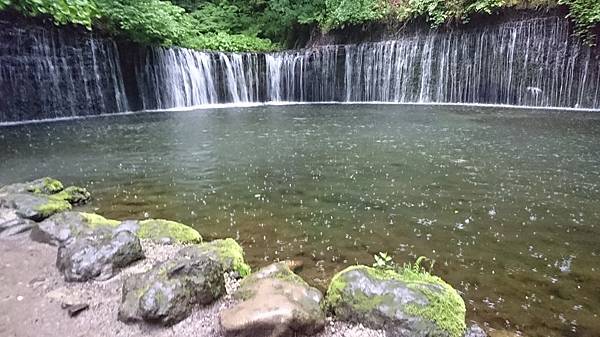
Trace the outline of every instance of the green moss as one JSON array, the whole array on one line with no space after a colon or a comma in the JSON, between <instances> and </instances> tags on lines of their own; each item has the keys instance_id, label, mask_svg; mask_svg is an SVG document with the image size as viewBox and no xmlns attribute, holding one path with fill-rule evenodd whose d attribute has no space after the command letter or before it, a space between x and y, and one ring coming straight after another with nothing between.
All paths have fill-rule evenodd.
<instances>
[{"instance_id":1,"label":"green moss","mask_svg":"<svg viewBox=\"0 0 600 337\"><path fill-rule=\"evenodd\" d=\"M232 270L239 273L240 277L245 277L251 274L251 267L245 263L243 249L233 238L226 238L228 239L217 240L203 244L205 246L210 249L214 250L220 260L221 263L225 265L229 265Z\"/></svg>"},{"instance_id":2,"label":"green moss","mask_svg":"<svg viewBox=\"0 0 600 337\"><path fill-rule=\"evenodd\" d=\"M203 241L201 235L194 229L186 225L172 221L160 219L148 219L140 222L140 227L138 232L138 236L143 239L158 240L164 238L169 238L179 243L195 243Z\"/></svg>"},{"instance_id":3,"label":"green moss","mask_svg":"<svg viewBox=\"0 0 600 337\"><path fill-rule=\"evenodd\" d=\"M80 212L79 214L83 217L87 224L92 228L102 227L106 226L111 227L116 227L122 222L115 220L107 219L97 214L93 213L86 213Z\"/></svg>"},{"instance_id":4,"label":"green moss","mask_svg":"<svg viewBox=\"0 0 600 337\"><path fill-rule=\"evenodd\" d=\"M58 180L49 177L45 177L34 181L28 184L27 191L38 194L52 194L57 193L63 190L63 184Z\"/></svg>"},{"instance_id":5,"label":"green moss","mask_svg":"<svg viewBox=\"0 0 600 337\"><path fill-rule=\"evenodd\" d=\"M327 290L326 294L326 298L323 303L327 311L329 311L339 303L342 299L342 294L344 289L346 288L347 284L343 278L343 273L350 270L351 266L343 271L336 274L332 279Z\"/></svg>"},{"instance_id":6,"label":"green moss","mask_svg":"<svg viewBox=\"0 0 600 337\"><path fill-rule=\"evenodd\" d=\"M409 287L422 293L428 300L428 305L422 306L411 304L407 305L405 311L411 315L423 317L433 321L441 328L449 333L450 337L461 337L466 329L465 318L466 308L463 300L455 289L440 278L432 275L424 271L417 272L412 268L405 268L401 274L404 280L410 280ZM432 290L432 284L440 288L438 290Z\"/></svg>"},{"instance_id":7,"label":"green moss","mask_svg":"<svg viewBox=\"0 0 600 337\"><path fill-rule=\"evenodd\" d=\"M71 204L63 200L59 200L50 198L45 204L38 206L35 210L40 213L41 218L46 218L54 214L66 211L71 209Z\"/></svg>"},{"instance_id":8,"label":"green moss","mask_svg":"<svg viewBox=\"0 0 600 337\"><path fill-rule=\"evenodd\" d=\"M72 204L79 204L84 203L89 200L90 196L91 196L87 189L75 186L70 186L57 193L50 196L51 198L59 200L63 200L68 202Z\"/></svg>"},{"instance_id":9,"label":"green moss","mask_svg":"<svg viewBox=\"0 0 600 337\"><path fill-rule=\"evenodd\" d=\"M59 192L64 189L62 182L58 180L49 177L45 177L43 182L44 186L44 189L48 192L46 193L51 193L51 194Z\"/></svg>"},{"instance_id":10,"label":"green moss","mask_svg":"<svg viewBox=\"0 0 600 337\"><path fill-rule=\"evenodd\" d=\"M385 296L368 296L358 293L351 299L342 297L347 284L343 274L359 269L366 272L370 278L377 280L397 280L406 284L410 288L419 292L427 298L428 304L423 306L415 304L409 304L402 309L408 314L425 318L434 322L452 337L461 337L466 329L465 318L466 307L463 300L455 289L440 278L425 271L417 265L413 266L408 265L398 271L377 269L365 266L351 266L340 272L334 276L327 290L327 296L324 303L326 311L336 307L343 301L349 301L357 311L367 312L375 308L381 308L381 304L392 299Z\"/></svg>"},{"instance_id":11,"label":"green moss","mask_svg":"<svg viewBox=\"0 0 600 337\"><path fill-rule=\"evenodd\" d=\"M297 283L304 285L308 285L301 277L292 271L288 268L283 268L272 276L275 278L284 281L288 282Z\"/></svg>"}]
</instances>

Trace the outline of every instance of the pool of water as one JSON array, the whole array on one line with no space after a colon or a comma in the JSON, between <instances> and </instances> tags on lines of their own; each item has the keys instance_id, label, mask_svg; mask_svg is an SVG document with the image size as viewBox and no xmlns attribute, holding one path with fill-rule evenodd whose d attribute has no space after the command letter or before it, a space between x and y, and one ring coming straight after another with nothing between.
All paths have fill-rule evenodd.
<instances>
[{"instance_id":1,"label":"pool of water","mask_svg":"<svg viewBox=\"0 0 600 337\"><path fill-rule=\"evenodd\" d=\"M298 105L149 113L4 127L0 128L0 185L48 175L89 188L95 196L90 208L104 216L120 219L148 217L174 219L194 226L207 238L234 237L244 246L249 262L256 267L285 258L302 259L306 265L300 274L314 285L324 288L333 273L352 263L372 263L372 255L380 251L389 252L398 263L411 262L423 255L435 260L434 271L462 292L472 319L496 327L523 331L530 336L600 336L600 129L600 114L484 107L387 105Z\"/></svg>"}]
</instances>

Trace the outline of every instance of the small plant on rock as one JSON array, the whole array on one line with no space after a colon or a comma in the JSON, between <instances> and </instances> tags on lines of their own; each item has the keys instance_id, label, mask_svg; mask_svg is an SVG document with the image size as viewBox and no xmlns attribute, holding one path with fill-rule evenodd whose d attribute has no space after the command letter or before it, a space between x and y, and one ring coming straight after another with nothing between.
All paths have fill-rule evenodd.
<instances>
[{"instance_id":1,"label":"small plant on rock","mask_svg":"<svg viewBox=\"0 0 600 337\"><path fill-rule=\"evenodd\" d=\"M375 263L373 263L373 267L378 269L385 270L393 270L395 269L395 265L392 259L392 257L385 252L379 252L378 254L374 255Z\"/></svg>"}]
</instances>

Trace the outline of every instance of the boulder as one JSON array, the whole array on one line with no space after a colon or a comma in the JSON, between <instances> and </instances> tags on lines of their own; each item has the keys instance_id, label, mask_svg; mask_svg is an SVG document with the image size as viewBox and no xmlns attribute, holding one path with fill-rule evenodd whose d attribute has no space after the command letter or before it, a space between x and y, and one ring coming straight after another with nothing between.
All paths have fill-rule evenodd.
<instances>
[{"instance_id":1,"label":"boulder","mask_svg":"<svg viewBox=\"0 0 600 337\"><path fill-rule=\"evenodd\" d=\"M172 221L160 219L149 219L147 220L139 221L139 229L137 233L140 238L158 241L163 241L164 239L168 239L178 243L195 243L203 241L201 235L194 229L184 224Z\"/></svg>"},{"instance_id":2,"label":"boulder","mask_svg":"<svg viewBox=\"0 0 600 337\"><path fill-rule=\"evenodd\" d=\"M389 270L384 270L363 266L352 266L335 275L328 288L325 301L325 308L339 320L360 323L375 329L384 329L390 334L396 336L459 337L464 335L466 329L465 322L465 306L464 302L456 290L439 278L428 273L417 267L407 267L397 272Z\"/></svg>"},{"instance_id":3,"label":"boulder","mask_svg":"<svg viewBox=\"0 0 600 337\"><path fill-rule=\"evenodd\" d=\"M85 232L91 230L101 227L126 227L141 239L146 239L161 242L192 243L201 242L202 238L196 230L186 225L172 221L151 219L142 221L128 220L121 222L117 220L107 219L99 215L93 213L71 212L63 212L52 216L41 222L31 233L31 238L35 241L56 245L81 232ZM59 193L67 192L68 188ZM73 201L82 199L72 198Z\"/></svg>"},{"instance_id":4,"label":"boulder","mask_svg":"<svg viewBox=\"0 0 600 337\"><path fill-rule=\"evenodd\" d=\"M268 337L311 335L323 329L325 324L325 316L320 306L322 295L320 291L311 287L301 278L290 270L287 262L279 262L266 267L242 280L240 287L234 296L242 301L231 308L223 311L219 315L220 321L223 332L227 337Z\"/></svg>"},{"instance_id":5,"label":"boulder","mask_svg":"<svg viewBox=\"0 0 600 337\"><path fill-rule=\"evenodd\" d=\"M20 217L36 221L41 221L54 214L65 211L70 210L72 206L70 203L64 200L52 198L51 196L42 194L24 193L17 193L13 194L10 194L0 197L0 207L10 208L15 209L17 213Z\"/></svg>"},{"instance_id":6,"label":"boulder","mask_svg":"<svg viewBox=\"0 0 600 337\"><path fill-rule=\"evenodd\" d=\"M14 209L0 208L0 238L7 238L24 232L29 230L34 227L35 223L33 221L19 217L17 213Z\"/></svg>"},{"instance_id":7,"label":"boulder","mask_svg":"<svg viewBox=\"0 0 600 337\"><path fill-rule=\"evenodd\" d=\"M245 263L243 249L234 239L228 238L227 239L215 240L210 242L187 246L180 250L178 254L184 256L197 257L205 255L210 257L220 262L225 272L227 272L236 277L241 278L248 276L250 274L251 270L250 266Z\"/></svg>"},{"instance_id":8,"label":"boulder","mask_svg":"<svg viewBox=\"0 0 600 337\"><path fill-rule=\"evenodd\" d=\"M68 187L65 189L60 181L48 177L25 183L21 183L9 185L0 188L0 207L15 209L20 217L36 221L41 221L49 217L54 214L66 211L71 209L72 205L80 205L86 203L90 198L90 193L84 188L73 186Z\"/></svg>"},{"instance_id":9,"label":"boulder","mask_svg":"<svg viewBox=\"0 0 600 337\"><path fill-rule=\"evenodd\" d=\"M102 227L81 235L73 236L67 240L60 243L57 256L56 266L68 282L82 282L94 279L103 280L110 278L121 269L136 261L144 258L142 248L138 237L128 229L119 227L114 229Z\"/></svg>"},{"instance_id":10,"label":"boulder","mask_svg":"<svg viewBox=\"0 0 600 337\"><path fill-rule=\"evenodd\" d=\"M225 293L225 286L224 273L220 263L208 257L204 256L196 259L185 257L181 257L158 264L147 272L128 277L123 284L122 293L122 301L119 308L118 315L119 320L127 323L143 321L168 326L179 322L189 316L194 306L199 304L204 305L212 303Z\"/></svg>"},{"instance_id":11,"label":"boulder","mask_svg":"<svg viewBox=\"0 0 600 337\"><path fill-rule=\"evenodd\" d=\"M48 177L38 179L30 182L13 184L4 186L5 187L0 188L0 196L4 194L26 193L47 194L52 194L57 193L63 190L63 184L59 181L55 179Z\"/></svg>"},{"instance_id":12,"label":"boulder","mask_svg":"<svg viewBox=\"0 0 600 337\"><path fill-rule=\"evenodd\" d=\"M50 195L54 199L67 201L72 205L82 205L88 202L92 198L90 193L87 189L80 187L74 186L70 186L55 194Z\"/></svg>"},{"instance_id":13,"label":"boulder","mask_svg":"<svg viewBox=\"0 0 600 337\"><path fill-rule=\"evenodd\" d=\"M30 236L33 241L55 245L60 245L60 243L65 242L69 239L79 235L91 232L95 229L106 227L107 228L116 228L121 223L118 221L106 219L96 214L77 212L62 212L54 215L46 219L33 228Z\"/></svg>"}]
</instances>

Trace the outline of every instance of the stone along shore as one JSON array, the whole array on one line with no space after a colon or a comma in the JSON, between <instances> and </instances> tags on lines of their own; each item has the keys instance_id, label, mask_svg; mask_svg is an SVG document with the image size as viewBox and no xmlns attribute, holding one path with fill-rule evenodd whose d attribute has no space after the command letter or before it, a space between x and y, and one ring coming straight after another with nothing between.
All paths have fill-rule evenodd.
<instances>
[{"instance_id":1,"label":"stone along shore","mask_svg":"<svg viewBox=\"0 0 600 337\"><path fill-rule=\"evenodd\" d=\"M360 265L350 266L334 276L325 294L310 285L294 272L300 266L292 261L277 262L253 272L245 261L242 247L232 238L204 242L199 231L180 223L161 219L129 220L122 221L107 219L98 214L79 212L74 208L90 201L92 195L84 188L74 186L66 187L59 181L48 177L29 182L0 187L0 281L7 286L0 292L0 336L17 336L252 336L338 336L373 337L385 336L476 337L488 335L476 324L467 327L465 320L465 303L456 290L441 279L428 273L417 265L393 269L381 269ZM495 331L489 336L509 336Z\"/></svg>"}]
</instances>

